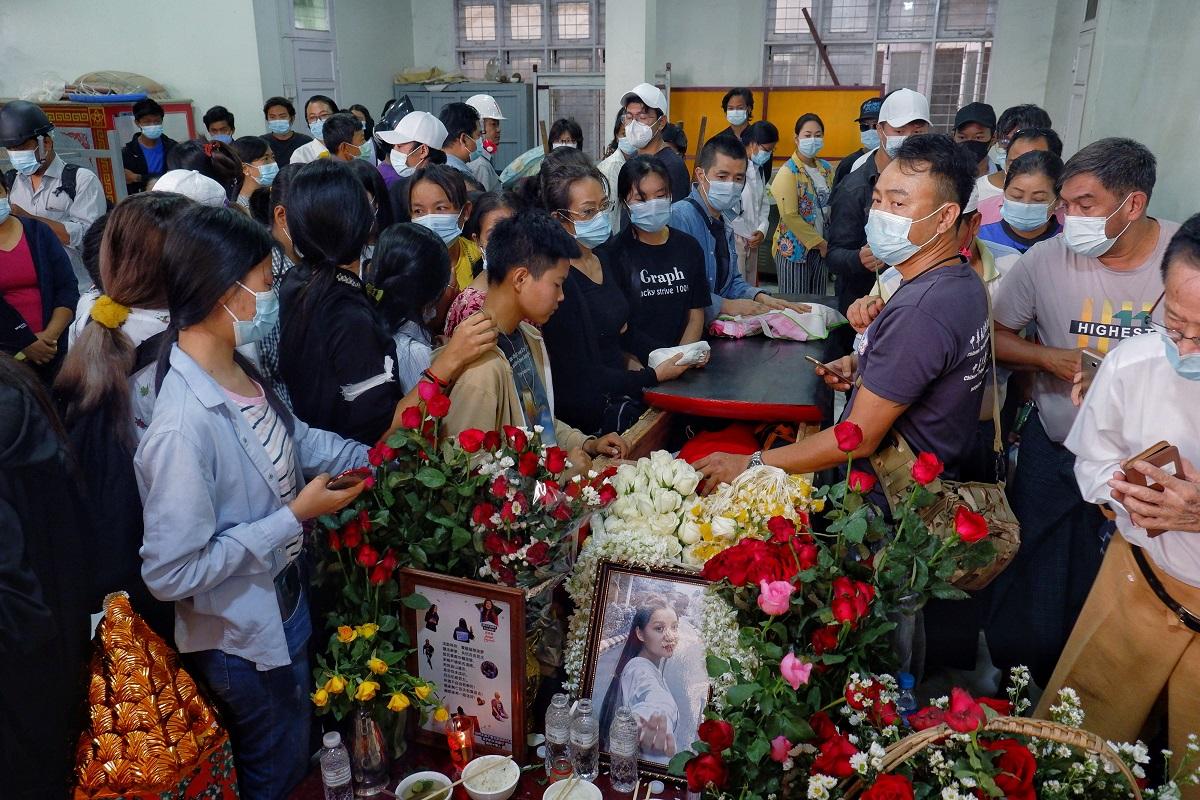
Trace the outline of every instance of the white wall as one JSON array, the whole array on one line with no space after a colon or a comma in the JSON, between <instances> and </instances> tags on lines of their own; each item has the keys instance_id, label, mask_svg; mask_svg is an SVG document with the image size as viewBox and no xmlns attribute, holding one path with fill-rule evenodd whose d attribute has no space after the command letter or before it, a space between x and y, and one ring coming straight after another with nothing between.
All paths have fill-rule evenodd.
<instances>
[{"instance_id":1,"label":"white wall","mask_svg":"<svg viewBox=\"0 0 1200 800\"><path fill-rule=\"evenodd\" d=\"M169 9L130 0L83 2L79 0L5 0L0 3L0 96L13 97L47 73L66 82L92 70L111 69L141 73L167 86L174 98L192 98L198 129L202 113L213 104L224 104L236 115L240 126L254 133L261 129L261 80L253 10L248 0L206 0L202 2L172 2Z\"/></svg>"},{"instance_id":2,"label":"white wall","mask_svg":"<svg viewBox=\"0 0 1200 800\"><path fill-rule=\"evenodd\" d=\"M435 66L447 71L453 71L456 67L455 47L456 35L454 12L454 3L450 0L411 0L412 52L412 64L419 67L428 67Z\"/></svg>"},{"instance_id":3,"label":"white wall","mask_svg":"<svg viewBox=\"0 0 1200 800\"><path fill-rule=\"evenodd\" d=\"M657 27L653 57L654 69L662 69L665 62L672 62L672 85L725 87L760 84L762 79L763 48L768 0L657 0ZM610 64L621 54L614 41L608 38L608 60Z\"/></svg>"},{"instance_id":4,"label":"white wall","mask_svg":"<svg viewBox=\"0 0 1200 800\"><path fill-rule=\"evenodd\" d=\"M360 103L368 107L373 117L377 117L387 99L391 97L394 74L414 65L414 38L424 38L429 34L424 25L414 30L410 0L336 0L334 7L334 27L336 36L341 100L344 105ZM445 6L453 7L448 1Z\"/></svg>"},{"instance_id":5,"label":"white wall","mask_svg":"<svg viewBox=\"0 0 1200 800\"><path fill-rule=\"evenodd\" d=\"M609 126L617 111L624 95L635 86L644 82L653 83L655 74L662 66L655 61L658 0L626 0L622 3L610 2L606 4L605 28L606 56L605 72L604 125L605 140L611 135Z\"/></svg>"}]
</instances>

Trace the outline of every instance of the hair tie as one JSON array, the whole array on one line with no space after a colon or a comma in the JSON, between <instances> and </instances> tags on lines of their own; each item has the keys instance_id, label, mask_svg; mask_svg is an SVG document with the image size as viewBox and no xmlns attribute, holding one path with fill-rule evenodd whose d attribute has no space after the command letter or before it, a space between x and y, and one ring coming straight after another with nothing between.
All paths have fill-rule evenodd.
<instances>
[{"instance_id":1,"label":"hair tie","mask_svg":"<svg viewBox=\"0 0 1200 800\"><path fill-rule=\"evenodd\" d=\"M126 320L130 312L130 308L117 302L107 295L101 295L96 301L91 310L90 317L107 328L115 329L121 326Z\"/></svg>"},{"instance_id":2,"label":"hair tie","mask_svg":"<svg viewBox=\"0 0 1200 800\"><path fill-rule=\"evenodd\" d=\"M203 151L207 157L211 158L213 153L214 147L214 142L208 142L203 145Z\"/></svg>"}]
</instances>

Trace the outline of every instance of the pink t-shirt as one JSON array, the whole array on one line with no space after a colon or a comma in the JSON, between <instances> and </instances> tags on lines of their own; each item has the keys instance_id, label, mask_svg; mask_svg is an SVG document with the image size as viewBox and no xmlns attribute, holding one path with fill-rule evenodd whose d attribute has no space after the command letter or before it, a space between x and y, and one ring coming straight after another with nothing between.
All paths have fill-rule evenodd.
<instances>
[{"instance_id":1,"label":"pink t-shirt","mask_svg":"<svg viewBox=\"0 0 1200 800\"><path fill-rule=\"evenodd\" d=\"M40 333L43 329L43 315L42 300L36 272L27 239L23 232L16 245L11 251L0 250L0 296L21 315L33 333Z\"/></svg>"}]
</instances>

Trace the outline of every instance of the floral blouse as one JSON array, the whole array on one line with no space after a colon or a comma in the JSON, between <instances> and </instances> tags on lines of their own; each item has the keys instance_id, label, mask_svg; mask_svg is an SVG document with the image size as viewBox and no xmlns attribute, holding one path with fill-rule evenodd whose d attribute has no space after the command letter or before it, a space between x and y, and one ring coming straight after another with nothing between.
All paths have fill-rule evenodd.
<instances>
[{"instance_id":1,"label":"floral blouse","mask_svg":"<svg viewBox=\"0 0 1200 800\"><path fill-rule=\"evenodd\" d=\"M804 261L808 250L817 246L825 239L818 230L818 224L823 228L824 218L829 205L830 190L833 184L834 170L828 162L822 159L815 159L815 170L824 178L825 188L820 187L807 172L804 164L794 154L772 180L771 193L778 207L780 218L772 243L772 253L777 257L792 261Z\"/></svg>"}]
</instances>

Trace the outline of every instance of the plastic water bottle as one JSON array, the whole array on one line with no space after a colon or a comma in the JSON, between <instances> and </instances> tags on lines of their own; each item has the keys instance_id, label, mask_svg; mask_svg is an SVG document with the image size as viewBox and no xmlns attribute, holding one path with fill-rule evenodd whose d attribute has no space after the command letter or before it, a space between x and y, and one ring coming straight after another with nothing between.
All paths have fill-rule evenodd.
<instances>
[{"instance_id":1,"label":"plastic water bottle","mask_svg":"<svg viewBox=\"0 0 1200 800\"><path fill-rule=\"evenodd\" d=\"M354 796L350 758L338 732L330 732L323 735L323 748L319 756L325 800L353 800Z\"/></svg>"},{"instance_id":2,"label":"plastic water bottle","mask_svg":"<svg viewBox=\"0 0 1200 800\"><path fill-rule=\"evenodd\" d=\"M610 782L614 791L622 793L633 792L638 782L639 732L638 723L629 706L620 706L617 711L610 729L608 744L608 750L610 754Z\"/></svg>"},{"instance_id":3,"label":"plastic water bottle","mask_svg":"<svg viewBox=\"0 0 1200 800\"><path fill-rule=\"evenodd\" d=\"M593 712L592 701L588 699L581 699L578 703L574 717L571 723L571 760L575 774L583 780L594 781L599 775L599 723Z\"/></svg>"},{"instance_id":4,"label":"plastic water bottle","mask_svg":"<svg viewBox=\"0 0 1200 800\"><path fill-rule=\"evenodd\" d=\"M901 672L898 677L899 694L897 700L897 710L900 715L904 725L908 725L909 716L917 711L918 703L914 692L915 678L911 673Z\"/></svg>"},{"instance_id":5,"label":"plastic water bottle","mask_svg":"<svg viewBox=\"0 0 1200 800\"><path fill-rule=\"evenodd\" d=\"M570 747L570 738L571 716L568 705L569 699L566 694L560 693L554 695L545 717L545 767L547 775L552 782L570 777L572 770Z\"/></svg>"}]
</instances>

